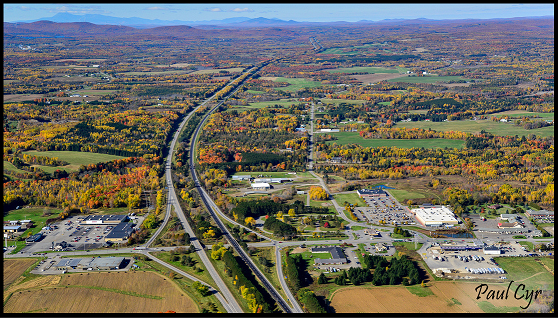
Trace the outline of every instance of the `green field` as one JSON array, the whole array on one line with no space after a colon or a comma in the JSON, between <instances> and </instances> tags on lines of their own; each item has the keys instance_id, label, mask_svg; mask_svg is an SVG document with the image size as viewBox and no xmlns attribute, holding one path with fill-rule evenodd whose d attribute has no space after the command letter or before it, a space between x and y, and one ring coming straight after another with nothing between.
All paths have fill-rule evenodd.
<instances>
[{"instance_id":1,"label":"green field","mask_svg":"<svg viewBox=\"0 0 558 318\"><path fill-rule=\"evenodd\" d=\"M393 146L401 148L405 148L422 147L431 149L436 148L464 148L464 140L448 139L442 139L438 138L432 139L365 139L361 137L358 132L340 132L336 133L333 133L339 140L327 141L328 144L335 143L339 145L343 145L356 143L364 147L389 147Z\"/></svg>"},{"instance_id":2,"label":"green field","mask_svg":"<svg viewBox=\"0 0 558 318\"><path fill-rule=\"evenodd\" d=\"M178 74L185 74L190 73L190 71L180 70L170 70L168 71L160 71L140 72L127 72L117 73L120 75L142 76L142 75L149 76L163 75Z\"/></svg>"},{"instance_id":3,"label":"green field","mask_svg":"<svg viewBox=\"0 0 558 318\"><path fill-rule=\"evenodd\" d=\"M277 105L284 107L288 107L293 104L298 105L300 102L290 99L281 99L281 100L259 102L256 102L250 103L249 106L235 106L235 108L260 108L269 107Z\"/></svg>"},{"instance_id":4,"label":"green field","mask_svg":"<svg viewBox=\"0 0 558 318\"><path fill-rule=\"evenodd\" d=\"M410 200L414 199L425 198L425 195L421 193L415 192L406 191L406 190L391 189L387 191L394 197L402 204L406 204L407 201Z\"/></svg>"},{"instance_id":5,"label":"green field","mask_svg":"<svg viewBox=\"0 0 558 318\"><path fill-rule=\"evenodd\" d=\"M432 84L438 82L444 82L462 80L467 80L461 76L423 76L419 77L415 76L410 76L408 77L402 77L394 79L390 79L386 81L390 82L394 82L415 83L428 83Z\"/></svg>"},{"instance_id":6,"label":"green field","mask_svg":"<svg viewBox=\"0 0 558 318\"><path fill-rule=\"evenodd\" d=\"M246 93L255 94L262 94L266 93L264 91L250 90L246 90Z\"/></svg>"},{"instance_id":7,"label":"green field","mask_svg":"<svg viewBox=\"0 0 558 318\"><path fill-rule=\"evenodd\" d=\"M424 297L432 295L434 295L434 294L431 289L427 287L423 287L420 285L416 285L412 286L407 286L406 289L413 294L418 296L419 297Z\"/></svg>"},{"instance_id":8,"label":"green field","mask_svg":"<svg viewBox=\"0 0 558 318\"><path fill-rule=\"evenodd\" d=\"M334 197L335 201L342 207L344 207L345 203L344 202L346 201L351 204L356 204L359 206L365 206L364 202L358 195L355 190L355 192L349 193L335 194Z\"/></svg>"},{"instance_id":9,"label":"green field","mask_svg":"<svg viewBox=\"0 0 558 318\"><path fill-rule=\"evenodd\" d=\"M346 73L363 72L371 74L382 73L402 73L404 72L402 68L398 69L387 68L379 67L353 67L349 68L341 68L337 69L327 70L326 71L330 73Z\"/></svg>"},{"instance_id":10,"label":"green field","mask_svg":"<svg viewBox=\"0 0 558 318\"><path fill-rule=\"evenodd\" d=\"M505 307L507 306L498 307L487 301L481 301L476 304L486 313L500 313L502 314L515 312L519 312L520 308L521 307Z\"/></svg>"},{"instance_id":11,"label":"green field","mask_svg":"<svg viewBox=\"0 0 558 318\"><path fill-rule=\"evenodd\" d=\"M506 276L508 281L514 280L516 284L524 284L526 289L532 290L536 289L549 290L554 290L554 276L550 273L532 257L496 257L495 260L499 265L502 268L507 272Z\"/></svg>"},{"instance_id":12,"label":"green field","mask_svg":"<svg viewBox=\"0 0 558 318\"><path fill-rule=\"evenodd\" d=\"M321 82L314 81L310 79L300 78L286 78L280 77L276 79L275 78L275 82L285 82L290 84L289 86L276 88L278 90L282 90L292 92L305 88L312 88L324 86ZM332 85L328 85L326 86L330 86Z\"/></svg>"},{"instance_id":13,"label":"green field","mask_svg":"<svg viewBox=\"0 0 558 318\"><path fill-rule=\"evenodd\" d=\"M47 172L52 172L58 169L62 170L71 171L77 171L81 165L95 164L101 162L106 162L118 159L123 159L127 157L106 154L96 153L83 152L67 151L33 151L35 150L25 152L26 154L38 156L51 157L56 157L61 160L69 163L69 165L57 167L41 166L36 166Z\"/></svg>"},{"instance_id":14,"label":"green field","mask_svg":"<svg viewBox=\"0 0 558 318\"><path fill-rule=\"evenodd\" d=\"M495 135L504 136L508 135L511 136L525 136L532 134L543 137L549 137L554 136L554 126L549 126L536 129L527 130L509 123L496 122L489 120L463 120L459 121L437 122L424 121L410 122L398 122L395 127L416 128L424 129L428 130L429 128L436 131L459 131L473 133L479 133L482 129Z\"/></svg>"},{"instance_id":15,"label":"green field","mask_svg":"<svg viewBox=\"0 0 558 318\"><path fill-rule=\"evenodd\" d=\"M535 116L539 117L543 119L554 119L554 113L529 112L516 110L511 110L513 111L507 111L490 114L488 115L490 119L490 117L494 117L507 116L511 118L517 118L524 117Z\"/></svg>"},{"instance_id":16,"label":"green field","mask_svg":"<svg viewBox=\"0 0 558 318\"><path fill-rule=\"evenodd\" d=\"M28 171L22 170L17 168L11 163L7 161L3 161L3 169L5 170L12 171L18 173L29 173Z\"/></svg>"}]
</instances>

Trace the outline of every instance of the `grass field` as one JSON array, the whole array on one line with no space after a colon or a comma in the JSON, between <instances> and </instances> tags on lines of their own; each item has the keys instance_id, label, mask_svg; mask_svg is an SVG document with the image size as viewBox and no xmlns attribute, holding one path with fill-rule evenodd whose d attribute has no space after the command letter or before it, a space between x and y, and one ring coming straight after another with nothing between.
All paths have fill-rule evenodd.
<instances>
[{"instance_id":1,"label":"grass field","mask_svg":"<svg viewBox=\"0 0 558 318\"><path fill-rule=\"evenodd\" d=\"M341 68L329 70L326 70L327 72L332 73L351 73L358 72L373 73L371 74L378 73L401 73L404 71L402 70L389 68L379 67L353 67L349 68Z\"/></svg>"},{"instance_id":2,"label":"grass field","mask_svg":"<svg viewBox=\"0 0 558 318\"><path fill-rule=\"evenodd\" d=\"M493 259L507 272L506 276L508 281L512 280L518 283L526 284L526 289L532 290L537 289L550 290L554 290L554 276L550 273L532 257L501 257Z\"/></svg>"},{"instance_id":3,"label":"grass field","mask_svg":"<svg viewBox=\"0 0 558 318\"><path fill-rule=\"evenodd\" d=\"M321 82L314 81L310 79L300 78L288 78L280 77L275 79L275 82L285 82L290 84L289 86L276 88L278 90L282 90L292 92L305 88L312 88L324 86L323 85ZM331 86L329 85L324 85L325 86Z\"/></svg>"},{"instance_id":4,"label":"grass field","mask_svg":"<svg viewBox=\"0 0 558 318\"><path fill-rule=\"evenodd\" d=\"M360 198L356 192L351 192L353 193L349 193L335 194L334 197L335 201L342 207L344 207L345 203L344 202L346 201L351 204L358 204L358 206L366 206L365 202Z\"/></svg>"},{"instance_id":5,"label":"grass field","mask_svg":"<svg viewBox=\"0 0 558 318\"><path fill-rule=\"evenodd\" d=\"M127 72L117 73L119 74L133 76L143 76L141 75L150 76L164 75L177 74L185 74L190 73L190 71L182 70L171 70L167 71L160 71L140 72ZM192 73L193 74L196 72Z\"/></svg>"},{"instance_id":6,"label":"grass field","mask_svg":"<svg viewBox=\"0 0 558 318\"><path fill-rule=\"evenodd\" d=\"M199 313L198 305L173 282L167 277L151 272L105 272L101 273L85 273L47 277L39 277L48 279L48 283L13 291L12 295L4 304L4 313L28 313L32 312L51 313L126 313L164 312L170 310L185 313Z\"/></svg>"},{"instance_id":7,"label":"grass field","mask_svg":"<svg viewBox=\"0 0 558 318\"><path fill-rule=\"evenodd\" d=\"M65 151L33 151L35 150L25 152L26 154L38 156L52 157L56 157L61 160L65 161L69 163L69 165L57 167L41 166L36 166L39 167L47 172L53 171L57 169L69 171L75 171L79 170L80 165L97 164L95 163L111 161L118 159L123 159L127 157L106 154L85 152Z\"/></svg>"},{"instance_id":8,"label":"grass field","mask_svg":"<svg viewBox=\"0 0 558 318\"><path fill-rule=\"evenodd\" d=\"M260 108L269 107L277 105L284 107L288 107L293 104L297 104L300 102L290 99L282 99L280 100L250 103L249 106L235 106L235 108L239 107L246 108Z\"/></svg>"},{"instance_id":9,"label":"grass field","mask_svg":"<svg viewBox=\"0 0 558 318\"><path fill-rule=\"evenodd\" d=\"M405 204L409 200L423 198L427 197L424 194L417 192L395 189L390 189L389 192L392 196L396 198L401 204Z\"/></svg>"},{"instance_id":10,"label":"grass field","mask_svg":"<svg viewBox=\"0 0 558 318\"><path fill-rule=\"evenodd\" d=\"M532 134L543 137L547 137L554 136L554 126L550 126L536 129L527 130L521 127L516 126L512 124L499 122L494 122L490 120L479 120L475 121L471 120L466 120L462 121L436 122L417 121L419 122L398 122L395 127L415 128L419 128L428 130L430 128L436 131L459 131L473 133L479 133L482 129L495 135L504 136L508 135L513 136L525 136Z\"/></svg>"},{"instance_id":11,"label":"grass field","mask_svg":"<svg viewBox=\"0 0 558 318\"><path fill-rule=\"evenodd\" d=\"M461 76L423 76L419 77L415 76L410 76L408 77L401 77L394 79L386 80L389 82L393 82L416 83L428 83L432 84L438 82L444 82L460 80L467 80Z\"/></svg>"},{"instance_id":12,"label":"grass field","mask_svg":"<svg viewBox=\"0 0 558 318\"><path fill-rule=\"evenodd\" d=\"M27 171L19 169L16 167L11 163L7 161L3 161L3 169L5 170L12 171L18 173L30 173Z\"/></svg>"},{"instance_id":13,"label":"grass field","mask_svg":"<svg viewBox=\"0 0 558 318\"><path fill-rule=\"evenodd\" d=\"M365 147L391 147L393 146L401 148L423 147L431 149L438 148L463 148L464 144L464 140L446 139L437 138L435 139L365 139L360 136L358 132L340 132L332 134L339 139L325 142L329 144L335 143L339 145L353 144L355 143Z\"/></svg>"},{"instance_id":14,"label":"grass field","mask_svg":"<svg viewBox=\"0 0 558 318\"><path fill-rule=\"evenodd\" d=\"M544 119L553 119L554 117L554 112L550 113L531 112L527 112L523 110L512 110L510 111L506 111L490 114L487 116L492 117L508 116L511 118L518 118L522 117L535 116L540 117Z\"/></svg>"}]
</instances>

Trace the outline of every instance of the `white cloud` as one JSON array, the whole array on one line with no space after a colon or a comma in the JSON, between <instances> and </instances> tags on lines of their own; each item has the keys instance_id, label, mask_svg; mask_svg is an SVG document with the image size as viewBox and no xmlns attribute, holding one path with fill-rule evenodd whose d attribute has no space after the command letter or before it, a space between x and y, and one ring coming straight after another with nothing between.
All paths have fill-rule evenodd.
<instances>
[{"instance_id":1,"label":"white cloud","mask_svg":"<svg viewBox=\"0 0 558 318\"><path fill-rule=\"evenodd\" d=\"M204 9L204 11L217 12L223 12L225 11L220 8L216 7L214 8L208 8Z\"/></svg>"},{"instance_id":2,"label":"white cloud","mask_svg":"<svg viewBox=\"0 0 558 318\"><path fill-rule=\"evenodd\" d=\"M253 12L255 11L247 8L236 8L228 11L239 12Z\"/></svg>"},{"instance_id":3,"label":"white cloud","mask_svg":"<svg viewBox=\"0 0 558 318\"><path fill-rule=\"evenodd\" d=\"M111 12L102 9L98 6L88 6L66 5L62 5L64 6L57 7L48 11L53 12L59 13L62 12L74 14L106 14Z\"/></svg>"},{"instance_id":4,"label":"white cloud","mask_svg":"<svg viewBox=\"0 0 558 318\"><path fill-rule=\"evenodd\" d=\"M146 8L146 10L170 10L169 8L161 7L150 7Z\"/></svg>"}]
</instances>

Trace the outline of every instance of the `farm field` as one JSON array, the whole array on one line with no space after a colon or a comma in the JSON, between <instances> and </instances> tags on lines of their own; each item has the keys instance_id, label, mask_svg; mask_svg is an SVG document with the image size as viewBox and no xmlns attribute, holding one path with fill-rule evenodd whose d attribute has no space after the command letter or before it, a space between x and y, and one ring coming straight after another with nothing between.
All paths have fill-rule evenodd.
<instances>
[{"instance_id":1,"label":"farm field","mask_svg":"<svg viewBox=\"0 0 558 318\"><path fill-rule=\"evenodd\" d=\"M168 71L159 71L139 72L127 72L117 73L123 75L136 76L140 76L144 75L147 76L166 75L175 74L186 74L192 72L188 70L170 70Z\"/></svg>"},{"instance_id":2,"label":"farm field","mask_svg":"<svg viewBox=\"0 0 558 318\"><path fill-rule=\"evenodd\" d=\"M355 143L365 147L391 147L393 146L401 148L411 148L415 147L434 148L464 148L464 140L448 139L442 139L438 138L434 139L364 139L356 132L340 132L336 133L333 133L339 140L327 141L328 144L337 143L335 144L343 145Z\"/></svg>"},{"instance_id":3,"label":"farm field","mask_svg":"<svg viewBox=\"0 0 558 318\"><path fill-rule=\"evenodd\" d=\"M547 137L554 136L554 127L550 126L536 129L527 130L509 123L495 122L488 120L479 120L475 121L471 120L466 120L464 121L436 122L425 121L409 122L398 122L395 127L415 128L426 129L432 128L430 129L437 131L459 131L473 133L478 133L482 130L484 130L498 136L504 136L508 135L513 136L525 136L532 134L543 137Z\"/></svg>"},{"instance_id":4,"label":"farm field","mask_svg":"<svg viewBox=\"0 0 558 318\"><path fill-rule=\"evenodd\" d=\"M61 160L69 163L69 165L57 167L43 166L36 165L47 172L51 172L57 169L69 171L75 171L79 170L79 166L82 165L95 164L101 162L105 162L119 159L123 159L127 157L114 155L98 153L81 152L69 151L26 151L25 153L30 155L50 157L56 157Z\"/></svg>"},{"instance_id":5,"label":"farm field","mask_svg":"<svg viewBox=\"0 0 558 318\"><path fill-rule=\"evenodd\" d=\"M493 300L487 300L483 298L476 300L477 293L475 289L480 283L450 282L443 281L431 283L429 288L432 295L421 297L412 293L405 286L357 287L351 287L338 289L329 297L332 307L339 313L458 313L484 313L486 309L490 312L500 309L504 312L515 312L520 310L520 306L528 305L524 299L518 300L511 297L507 299ZM491 289L504 290L508 287L506 283L489 285ZM490 303L487 307L485 303Z\"/></svg>"},{"instance_id":6,"label":"farm field","mask_svg":"<svg viewBox=\"0 0 558 318\"><path fill-rule=\"evenodd\" d=\"M276 88L274 89L281 90L292 92L305 88L312 88L324 86L331 86L329 85L324 85L320 82L314 81L310 79L302 78L289 78L279 77L274 80L276 82L285 82L290 84L289 86Z\"/></svg>"},{"instance_id":7,"label":"farm field","mask_svg":"<svg viewBox=\"0 0 558 318\"><path fill-rule=\"evenodd\" d=\"M423 76L419 77L415 76L408 76L406 77L402 77L395 79L390 79L386 81L390 82L394 82L415 83L428 83L432 84L438 82L444 82L460 80L467 80L461 76Z\"/></svg>"},{"instance_id":8,"label":"farm field","mask_svg":"<svg viewBox=\"0 0 558 318\"><path fill-rule=\"evenodd\" d=\"M298 104L299 102L293 99L281 99L281 100L259 102L256 102L250 103L249 106L235 106L234 109L239 108L260 108L269 107L277 105L279 105L283 107L287 107L293 104Z\"/></svg>"},{"instance_id":9,"label":"farm field","mask_svg":"<svg viewBox=\"0 0 558 318\"><path fill-rule=\"evenodd\" d=\"M349 68L344 68L332 69L324 70L330 73L350 73L359 72L374 73L372 74L379 73L395 73L399 74L405 72L402 68L398 69L391 68L377 67L353 67Z\"/></svg>"},{"instance_id":10,"label":"farm field","mask_svg":"<svg viewBox=\"0 0 558 318\"><path fill-rule=\"evenodd\" d=\"M150 272L105 272L101 273L92 273L63 275L58 283L45 286L41 285L14 291L11 297L4 304L4 313L27 313L31 312L52 313L141 313L173 311L187 313L197 313L198 309L196 304L173 282L161 275Z\"/></svg>"},{"instance_id":11,"label":"farm field","mask_svg":"<svg viewBox=\"0 0 558 318\"><path fill-rule=\"evenodd\" d=\"M490 114L487 116L492 117L508 116L512 118L519 118L523 116L535 116L540 117L543 119L553 119L554 117L554 113L529 112L522 110L510 110L512 111L507 111Z\"/></svg>"},{"instance_id":12,"label":"farm field","mask_svg":"<svg viewBox=\"0 0 558 318\"><path fill-rule=\"evenodd\" d=\"M3 288L5 291L7 287L17 280L17 278L21 276L25 271L37 261L37 259L24 258L22 259L3 259Z\"/></svg>"}]
</instances>

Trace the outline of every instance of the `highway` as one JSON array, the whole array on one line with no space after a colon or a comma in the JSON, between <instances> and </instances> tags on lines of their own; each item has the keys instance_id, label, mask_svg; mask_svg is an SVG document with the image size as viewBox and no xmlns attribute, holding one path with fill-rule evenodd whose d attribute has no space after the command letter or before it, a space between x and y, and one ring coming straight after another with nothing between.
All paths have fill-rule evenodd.
<instances>
[{"instance_id":1,"label":"highway","mask_svg":"<svg viewBox=\"0 0 558 318\"><path fill-rule=\"evenodd\" d=\"M166 159L165 170L165 175L168 191L167 202L167 206L164 224L160 226L157 232L145 245L146 247L150 245L164 226L170 217L172 205L176 214L183 226L186 232L190 235L190 239L204 265L212 277L226 300L226 303L221 302L228 312L240 313L244 312L216 270L205 252L201 243L196 237L177 199L177 195L173 186L172 177L172 159L177 141L181 131L186 123L195 111L202 107L216 95L212 95L189 114L181 123L174 136L169 148L169 152Z\"/></svg>"},{"instance_id":2,"label":"highway","mask_svg":"<svg viewBox=\"0 0 558 318\"><path fill-rule=\"evenodd\" d=\"M302 310L295 300L293 304L293 308L289 307L287 303L282 298L274 287L260 271L243 249L241 248L239 244L232 236L228 230L220 220L215 211L219 210L209 195L203 190L194 167L195 147L195 142L204 123L214 110L221 106L226 99L234 94L243 84L240 84L233 92L228 95L210 111L205 116L195 130L192 139L193 141L190 146L189 168L197 189L203 202L212 218L220 229L224 236L231 246L248 266L273 298L282 309L287 313L297 312L302 313ZM291 292L286 288L285 293L289 294Z\"/></svg>"}]
</instances>

